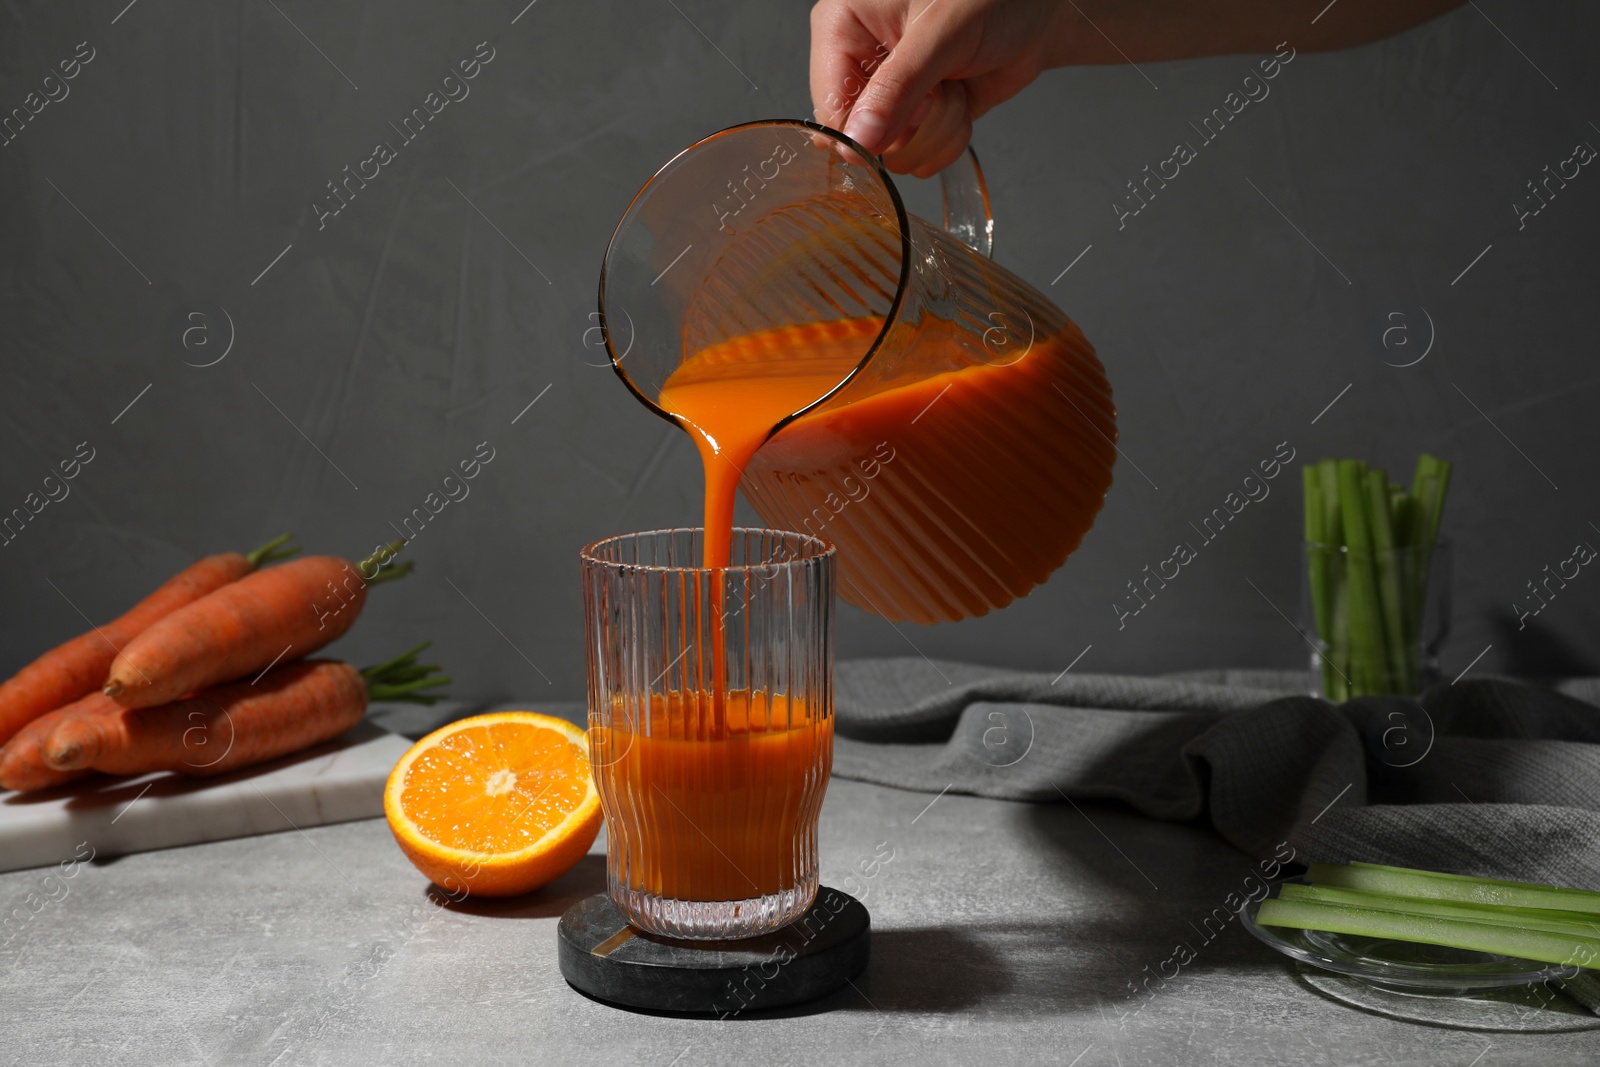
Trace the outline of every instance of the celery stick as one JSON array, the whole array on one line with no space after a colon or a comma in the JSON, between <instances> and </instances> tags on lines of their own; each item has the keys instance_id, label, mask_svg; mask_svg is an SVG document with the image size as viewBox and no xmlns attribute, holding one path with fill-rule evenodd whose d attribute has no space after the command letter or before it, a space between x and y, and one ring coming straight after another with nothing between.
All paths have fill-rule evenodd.
<instances>
[{"instance_id":1,"label":"celery stick","mask_svg":"<svg viewBox=\"0 0 1600 1067\"><path fill-rule=\"evenodd\" d=\"M1463 903L1449 901L1404 897L1326 886L1285 883L1280 890L1282 899L1311 901L1502 925L1506 925L1583 937L1600 937L1600 917L1579 912Z\"/></svg>"},{"instance_id":2,"label":"celery stick","mask_svg":"<svg viewBox=\"0 0 1600 1067\"><path fill-rule=\"evenodd\" d=\"M1437 538L1452 465L1428 453L1419 454L1414 476L1412 494L1424 503L1424 513L1427 517L1426 542L1431 545Z\"/></svg>"},{"instance_id":3,"label":"celery stick","mask_svg":"<svg viewBox=\"0 0 1600 1067\"><path fill-rule=\"evenodd\" d=\"M1386 644L1374 557L1371 521L1368 512L1365 484L1366 463L1355 460L1342 460L1337 463L1339 494L1346 546L1346 569L1350 600L1351 676L1354 696L1386 691L1383 682L1388 674Z\"/></svg>"},{"instance_id":4,"label":"celery stick","mask_svg":"<svg viewBox=\"0 0 1600 1067\"><path fill-rule=\"evenodd\" d=\"M1330 458L1323 458L1317 465L1324 498L1324 528L1326 532L1325 541L1331 545L1339 546L1344 544L1343 527L1338 484L1337 461Z\"/></svg>"},{"instance_id":5,"label":"celery stick","mask_svg":"<svg viewBox=\"0 0 1600 1067\"><path fill-rule=\"evenodd\" d=\"M1422 501L1427 502L1427 481L1430 477L1434 477L1434 464L1439 460L1428 453L1419 453L1416 459L1416 471L1411 477L1411 496Z\"/></svg>"},{"instance_id":6,"label":"celery stick","mask_svg":"<svg viewBox=\"0 0 1600 1067\"><path fill-rule=\"evenodd\" d=\"M1331 547L1328 551L1332 602L1330 614L1330 646L1327 653L1327 663L1334 672L1334 687L1324 691L1328 699L1341 703L1353 696L1350 678L1351 666L1349 612L1349 586L1346 568L1342 566L1344 554Z\"/></svg>"},{"instance_id":7,"label":"celery stick","mask_svg":"<svg viewBox=\"0 0 1600 1067\"><path fill-rule=\"evenodd\" d=\"M1404 596L1407 646L1413 656L1419 655L1422 624L1421 613L1425 604L1427 574L1422 550L1418 547L1420 511L1417 499L1402 491L1393 513L1394 537L1398 554L1397 560Z\"/></svg>"},{"instance_id":8,"label":"celery stick","mask_svg":"<svg viewBox=\"0 0 1600 1067\"><path fill-rule=\"evenodd\" d=\"M1430 515L1430 524L1427 536L1425 561L1419 580L1417 599L1417 612L1420 632L1420 621L1426 606L1426 592L1431 570L1432 553L1439 539L1443 513L1452 471L1452 463L1434 457L1433 461L1437 486L1434 506Z\"/></svg>"},{"instance_id":9,"label":"celery stick","mask_svg":"<svg viewBox=\"0 0 1600 1067\"><path fill-rule=\"evenodd\" d=\"M1393 530L1396 546L1403 549L1413 549L1418 545L1420 536L1420 511L1418 499L1407 493L1402 493L1392 507ZM1408 568L1408 574L1415 574L1414 568Z\"/></svg>"},{"instance_id":10,"label":"celery stick","mask_svg":"<svg viewBox=\"0 0 1600 1067\"><path fill-rule=\"evenodd\" d=\"M1427 554L1431 557L1432 549L1437 541L1452 468L1452 464L1424 452L1419 458L1419 472L1423 470L1425 463L1427 473L1425 477L1428 484L1428 494L1424 511L1425 523L1422 533Z\"/></svg>"},{"instance_id":11,"label":"celery stick","mask_svg":"<svg viewBox=\"0 0 1600 1067\"><path fill-rule=\"evenodd\" d=\"M1403 577L1396 553L1397 544L1389 511L1389 489L1385 472L1374 468L1366 474L1370 523L1379 596L1384 619L1389 668L1385 692L1409 693L1414 687L1414 651L1407 647L1407 592L1402 586Z\"/></svg>"},{"instance_id":12,"label":"celery stick","mask_svg":"<svg viewBox=\"0 0 1600 1067\"><path fill-rule=\"evenodd\" d=\"M1430 517L1429 547L1437 541L1453 465L1447 461L1429 456L1433 463L1434 474L1437 480L1437 490Z\"/></svg>"},{"instance_id":13,"label":"celery stick","mask_svg":"<svg viewBox=\"0 0 1600 1067\"><path fill-rule=\"evenodd\" d=\"M1432 458L1425 455L1419 459L1419 491L1417 496L1416 541L1417 548L1415 561L1419 574L1413 591L1414 609L1419 621L1426 613L1426 587L1431 568L1431 561L1434 541L1431 535L1433 524L1432 515L1439 485L1437 477L1431 474L1423 475L1424 461Z\"/></svg>"},{"instance_id":14,"label":"celery stick","mask_svg":"<svg viewBox=\"0 0 1600 1067\"><path fill-rule=\"evenodd\" d=\"M1418 490L1414 495L1418 503L1418 514L1416 536L1416 543L1426 549L1431 549L1431 532L1433 528L1433 517L1439 484L1437 476L1430 474L1419 478Z\"/></svg>"},{"instance_id":15,"label":"celery stick","mask_svg":"<svg viewBox=\"0 0 1600 1067\"><path fill-rule=\"evenodd\" d=\"M1497 954L1550 963L1588 967L1600 965L1600 937L1583 937L1538 930L1301 900L1270 899L1262 902L1255 920L1259 924L1401 940Z\"/></svg>"},{"instance_id":16,"label":"celery stick","mask_svg":"<svg viewBox=\"0 0 1600 1067\"><path fill-rule=\"evenodd\" d=\"M1305 497L1305 538L1307 545L1310 591L1317 634L1320 672L1323 680L1323 694L1331 698L1336 693L1338 677L1329 656L1332 638L1332 598L1329 586L1329 566L1324 504L1319 467L1307 466L1302 468Z\"/></svg>"},{"instance_id":17,"label":"celery stick","mask_svg":"<svg viewBox=\"0 0 1600 1067\"><path fill-rule=\"evenodd\" d=\"M1325 539L1323 498L1321 488L1319 467L1308 465L1302 468L1303 482L1305 497L1305 541L1309 544L1323 543Z\"/></svg>"},{"instance_id":18,"label":"celery stick","mask_svg":"<svg viewBox=\"0 0 1600 1067\"><path fill-rule=\"evenodd\" d=\"M1490 879L1353 862L1347 865L1311 864L1308 879L1315 884L1404 897L1441 900L1472 904L1510 906L1576 912L1600 915L1600 892L1520 882Z\"/></svg>"},{"instance_id":19,"label":"celery stick","mask_svg":"<svg viewBox=\"0 0 1600 1067\"><path fill-rule=\"evenodd\" d=\"M1351 696L1347 592L1347 581L1342 553L1336 552L1344 543L1336 460L1324 457L1316 466L1318 482L1321 488L1323 503L1320 540L1330 547L1326 555L1329 577L1326 586L1331 604L1329 611L1329 629L1326 637L1327 649L1324 655L1324 695L1330 700L1342 702Z\"/></svg>"},{"instance_id":20,"label":"celery stick","mask_svg":"<svg viewBox=\"0 0 1600 1067\"><path fill-rule=\"evenodd\" d=\"M1396 545L1400 547L1409 547L1413 545L1416 531L1416 500L1407 493L1401 492L1398 496L1391 494L1391 512L1393 523L1393 533Z\"/></svg>"}]
</instances>

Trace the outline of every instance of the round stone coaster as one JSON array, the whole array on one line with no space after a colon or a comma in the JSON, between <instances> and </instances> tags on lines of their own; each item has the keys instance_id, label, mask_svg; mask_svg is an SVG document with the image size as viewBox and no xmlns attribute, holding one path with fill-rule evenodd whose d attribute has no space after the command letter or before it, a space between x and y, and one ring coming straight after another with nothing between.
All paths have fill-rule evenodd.
<instances>
[{"instance_id":1,"label":"round stone coaster","mask_svg":"<svg viewBox=\"0 0 1600 1067\"><path fill-rule=\"evenodd\" d=\"M864 905L849 894L823 886L810 910L795 922L769 935L734 941L696 941L675 939L644 932L630 926L606 894L593 895L568 908L558 926L559 963L562 974L573 987L595 998L625 1008L726 1017L744 1012L796 1004L830 994L860 973L869 961L870 917Z\"/></svg>"}]
</instances>

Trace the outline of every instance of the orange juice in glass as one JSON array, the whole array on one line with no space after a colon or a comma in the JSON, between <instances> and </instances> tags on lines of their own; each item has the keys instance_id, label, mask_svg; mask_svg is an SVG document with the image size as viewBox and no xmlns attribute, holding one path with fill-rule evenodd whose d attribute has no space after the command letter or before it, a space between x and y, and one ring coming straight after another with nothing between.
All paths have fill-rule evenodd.
<instances>
[{"instance_id":1,"label":"orange juice in glass","mask_svg":"<svg viewBox=\"0 0 1600 1067\"><path fill-rule=\"evenodd\" d=\"M679 938L728 939L754 936L785 926L809 909L818 887L817 821L831 766L833 548L817 538L768 530L735 528L729 541L726 567L704 567L704 530L682 529L630 534L597 542L582 550L592 760L606 820L609 896L630 922L643 930Z\"/></svg>"}]
</instances>

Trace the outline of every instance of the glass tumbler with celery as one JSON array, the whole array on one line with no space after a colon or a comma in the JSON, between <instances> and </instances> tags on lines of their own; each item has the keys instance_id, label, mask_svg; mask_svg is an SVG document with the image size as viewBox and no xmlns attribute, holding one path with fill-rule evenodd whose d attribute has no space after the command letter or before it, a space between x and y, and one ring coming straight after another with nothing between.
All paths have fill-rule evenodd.
<instances>
[{"instance_id":1,"label":"glass tumbler with celery","mask_svg":"<svg viewBox=\"0 0 1600 1067\"><path fill-rule=\"evenodd\" d=\"M1438 535L1452 464L1425 453L1419 457L1410 488L1389 481L1385 471L1358 460L1325 459L1303 469L1305 496L1305 620L1315 632L1315 669L1320 673L1322 696L1337 701L1370 694L1414 694L1434 676L1438 647L1449 626L1449 551Z\"/></svg>"}]
</instances>

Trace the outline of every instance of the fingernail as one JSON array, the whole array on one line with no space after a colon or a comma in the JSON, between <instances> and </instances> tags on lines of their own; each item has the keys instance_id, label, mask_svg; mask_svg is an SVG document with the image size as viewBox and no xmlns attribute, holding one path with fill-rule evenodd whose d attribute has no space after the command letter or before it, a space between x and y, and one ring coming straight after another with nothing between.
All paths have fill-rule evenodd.
<instances>
[{"instance_id":1,"label":"fingernail","mask_svg":"<svg viewBox=\"0 0 1600 1067\"><path fill-rule=\"evenodd\" d=\"M851 113L844 131L847 136L854 140L870 153L877 154L886 146L882 143L887 130L887 120L877 112L869 110L856 110Z\"/></svg>"}]
</instances>

